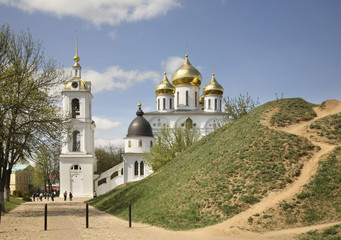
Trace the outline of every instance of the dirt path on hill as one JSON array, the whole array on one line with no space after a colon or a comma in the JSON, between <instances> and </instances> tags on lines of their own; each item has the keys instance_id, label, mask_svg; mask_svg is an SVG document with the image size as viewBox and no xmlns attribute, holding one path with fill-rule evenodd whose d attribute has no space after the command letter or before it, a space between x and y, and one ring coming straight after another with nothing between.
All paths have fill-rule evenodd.
<instances>
[{"instance_id":1,"label":"dirt path on hill","mask_svg":"<svg viewBox=\"0 0 341 240\"><path fill-rule=\"evenodd\" d=\"M306 227L259 233L240 230L244 227L247 227L247 219L252 215L256 213L260 213L271 207L275 207L278 202L286 199L290 199L301 190L304 184L308 183L311 177L316 172L318 159L323 155L333 150L336 146L317 141L313 144L320 146L321 150L313 155L313 156L303 167L300 177L294 182L281 191L273 192L249 209L220 224L196 230L176 232L163 229L145 224L133 223L133 227L129 229L127 221L122 220L89 206L89 228L85 227L85 198L75 198L72 202L57 198L55 202L48 201L38 202L29 202L21 205L2 217L0 227L0 239L82 239L90 239L135 240L139 239L158 240L171 240L175 239L188 240L223 240L221 239L238 240L242 239L249 240L264 240L268 239L285 240L294 239L297 234L304 233L308 231L328 227L337 224L341 224L341 222L330 223ZM319 118L339 112L341 112L341 101L331 100L327 101L325 109L315 109L318 116L312 121L300 123L290 127L276 129L306 137L305 128L313 121ZM44 231L44 204L48 203L48 218L47 231Z\"/></svg>"},{"instance_id":2,"label":"dirt path on hill","mask_svg":"<svg viewBox=\"0 0 341 240\"><path fill-rule=\"evenodd\" d=\"M336 148L337 146L318 141L312 141L313 144L320 147L321 149L313 155L311 159L305 163L301 171L301 174L296 181L289 185L281 191L272 192L265 198L245 211L219 224L212 226L206 228L208 229L229 232L234 228L247 228L248 224L247 219L251 216L257 213L261 213L270 208L275 208L278 203L284 200L289 200L302 190L303 186L309 182L311 178L316 172L319 159L325 154L327 154ZM315 107L314 109L318 116L312 120L289 126L285 128L277 128L270 126L270 119L275 110L269 113L267 119L261 123L265 125L277 130L305 137L308 135L306 130L312 122L324 117L341 112L341 101L333 100L328 100L324 108ZM283 234L286 231L293 233L296 231L295 230L283 230L276 233ZM271 232L272 235L277 232Z\"/></svg>"}]
</instances>

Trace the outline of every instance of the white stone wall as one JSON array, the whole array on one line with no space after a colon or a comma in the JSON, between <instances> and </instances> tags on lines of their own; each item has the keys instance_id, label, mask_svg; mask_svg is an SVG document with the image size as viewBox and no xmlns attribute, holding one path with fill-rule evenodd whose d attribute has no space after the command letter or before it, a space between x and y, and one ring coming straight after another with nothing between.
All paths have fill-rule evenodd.
<instances>
[{"instance_id":1,"label":"white stone wall","mask_svg":"<svg viewBox=\"0 0 341 240\"><path fill-rule=\"evenodd\" d=\"M101 195L107 192L124 183L124 162L121 163L100 174L95 180L95 188L97 195ZM103 183L99 185L99 181L100 181L105 178L106 178L106 183ZM116 171L118 174L116 177L112 178L111 177ZM123 170L123 175L122 172L122 168Z\"/></svg>"}]
</instances>

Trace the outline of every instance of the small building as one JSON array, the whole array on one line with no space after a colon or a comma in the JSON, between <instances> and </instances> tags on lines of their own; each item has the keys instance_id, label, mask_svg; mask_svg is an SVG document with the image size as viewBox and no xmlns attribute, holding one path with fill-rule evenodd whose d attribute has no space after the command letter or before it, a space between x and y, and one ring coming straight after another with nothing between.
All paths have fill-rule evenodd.
<instances>
[{"instance_id":1,"label":"small building","mask_svg":"<svg viewBox=\"0 0 341 240\"><path fill-rule=\"evenodd\" d=\"M150 175L153 171L144 160L145 153L148 153L153 146L154 142L154 137L152 128L147 120L143 117L144 113L141 108L141 102L138 105L139 108L136 113L136 118L130 123L126 137L124 138L125 148L125 152L122 156L123 158L123 162L100 174L95 176L95 189L97 194L101 195L122 184L140 180Z\"/></svg>"},{"instance_id":2,"label":"small building","mask_svg":"<svg viewBox=\"0 0 341 240\"><path fill-rule=\"evenodd\" d=\"M33 180L34 168L29 164L15 164L12 168L12 172L10 178L10 194L13 195L13 192L16 191L26 192L30 193L31 190L33 186Z\"/></svg>"}]
</instances>

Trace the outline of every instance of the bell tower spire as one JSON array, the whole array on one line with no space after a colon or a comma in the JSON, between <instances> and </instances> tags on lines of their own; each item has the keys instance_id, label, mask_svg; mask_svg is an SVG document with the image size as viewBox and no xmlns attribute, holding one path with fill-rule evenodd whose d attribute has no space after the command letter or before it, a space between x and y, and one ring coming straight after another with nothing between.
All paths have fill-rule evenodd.
<instances>
[{"instance_id":1,"label":"bell tower spire","mask_svg":"<svg viewBox=\"0 0 341 240\"><path fill-rule=\"evenodd\" d=\"M74 60L75 62L73 66L74 72L74 77L81 78L81 67L79 63L80 59L80 57L78 55L78 34L76 30L76 46Z\"/></svg>"}]
</instances>

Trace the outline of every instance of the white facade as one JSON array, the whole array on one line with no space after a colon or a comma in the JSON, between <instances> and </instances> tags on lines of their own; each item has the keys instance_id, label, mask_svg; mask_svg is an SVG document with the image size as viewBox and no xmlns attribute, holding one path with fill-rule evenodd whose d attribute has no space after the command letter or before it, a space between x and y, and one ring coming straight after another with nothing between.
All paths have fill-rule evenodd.
<instances>
[{"instance_id":1,"label":"white facade","mask_svg":"<svg viewBox=\"0 0 341 240\"><path fill-rule=\"evenodd\" d=\"M147 112L144 116L149 122L156 136L164 124L167 125L171 128L185 126L186 121L191 121L192 125L199 128L201 135L203 136L215 130L220 124L222 118L226 116L226 115L223 111L222 101L223 89L214 77L212 73L212 78L202 91L203 97L204 95L203 103L200 103L200 86L202 81L200 72L192 66L188 60L188 56L186 54L186 59L182 66L173 73L172 79L172 83L169 82L165 74L164 78L156 87L155 91L156 95L157 109L153 112ZM174 110L167 109L169 99L174 99ZM166 109L163 108L163 101L165 101Z\"/></svg>"},{"instance_id":2,"label":"white facade","mask_svg":"<svg viewBox=\"0 0 341 240\"><path fill-rule=\"evenodd\" d=\"M97 160L94 153L94 132L95 124L92 118L91 102L93 97L91 93L91 83L82 81L81 76L81 66L78 64L79 58L76 51L75 62L73 68L74 76L68 81L64 83L64 89L62 90L63 102L63 107L64 113L67 119L64 123L67 128L67 132L63 134L64 145L62 147L61 153L59 158L60 162L60 196L62 196L65 191L70 192L76 197L92 197L94 192L94 173L97 168Z\"/></svg>"}]
</instances>

